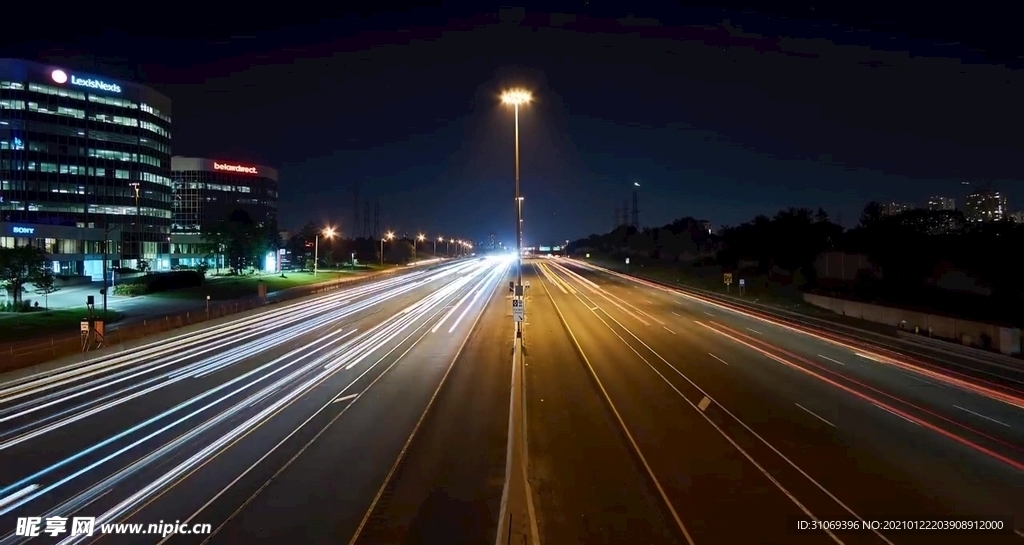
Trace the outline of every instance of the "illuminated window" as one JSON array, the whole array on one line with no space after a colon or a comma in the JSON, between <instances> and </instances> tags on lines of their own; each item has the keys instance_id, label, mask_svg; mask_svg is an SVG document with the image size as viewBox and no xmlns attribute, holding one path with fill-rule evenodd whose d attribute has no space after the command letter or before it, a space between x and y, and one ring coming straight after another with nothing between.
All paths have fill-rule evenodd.
<instances>
[{"instance_id":1,"label":"illuminated window","mask_svg":"<svg viewBox=\"0 0 1024 545\"><path fill-rule=\"evenodd\" d=\"M25 101L21 100L8 100L0 100L0 109L24 110L26 107Z\"/></svg>"},{"instance_id":2,"label":"illuminated window","mask_svg":"<svg viewBox=\"0 0 1024 545\"><path fill-rule=\"evenodd\" d=\"M53 87L31 83L27 86L29 91L49 95L75 99L80 100L85 100L86 96L84 93L74 90L63 88Z\"/></svg>"},{"instance_id":3,"label":"illuminated window","mask_svg":"<svg viewBox=\"0 0 1024 545\"><path fill-rule=\"evenodd\" d=\"M0 89L5 89L22 90L24 89L24 85L18 82L4 81L0 81Z\"/></svg>"}]
</instances>

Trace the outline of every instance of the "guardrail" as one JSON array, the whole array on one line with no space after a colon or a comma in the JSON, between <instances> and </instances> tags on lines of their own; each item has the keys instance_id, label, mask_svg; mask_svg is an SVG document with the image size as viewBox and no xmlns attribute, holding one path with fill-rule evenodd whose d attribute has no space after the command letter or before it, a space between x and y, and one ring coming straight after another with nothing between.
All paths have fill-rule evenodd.
<instances>
[{"instance_id":1,"label":"guardrail","mask_svg":"<svg viewBox=\"0 0 1024 545\"><path fill-rule=\"evenodd\" d=\"M119 324L115 322L105 326L104 346L112 346L179 328L221 318L276 303L336 290L394 274L408 269L394 268L364 275L293 287L269 293L264 301L256 295L224 302L211 302L207 313L205 301L199 302L194 310L143 319L141 322ZM90 355L90 352L82 352L81 334L76 331L63 334L0 345L0 373L11 371L43 363L58 358L77 354Z\"/></svg>"},{"instance_id":2,"label":"guardrail","mask_svg":"<svg viewBox=\"0 0 1024 545\"><path fill-rule=\"evenodd\" d=\"M586 262L587 266L593 266L642 280L668 288L700 296L726 306L733 306L756 315L761 314L790 325L799 325L873 344L881 348L898 349L890 343L929 349L985 363L997 363L1007 365L1024 366L1024 360L971 347L965 347L939 339L927 339L931 342L921 342L921 337L908 335L894 328L891 335L871 331L829 320L806 315L785 309L757 303L699 288L668 282L630 271L626 272Z\"/></svg>"}]
</instances>

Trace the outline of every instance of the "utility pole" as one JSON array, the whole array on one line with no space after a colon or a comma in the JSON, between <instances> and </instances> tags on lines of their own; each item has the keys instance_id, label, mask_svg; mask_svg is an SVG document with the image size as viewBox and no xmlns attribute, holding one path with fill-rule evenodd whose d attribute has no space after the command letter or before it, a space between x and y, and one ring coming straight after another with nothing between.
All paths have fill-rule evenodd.
<instances>
[{"instance_id":1,"label":"utility pole","mask_svg":"<svg viewBox=\"0 0 1024 545\"><path fill-rule=\"evenodd\" d=\"M136 260L136 268L138 268L142 259L142 229L140 221L141 210L140 205L140 186L139 182L133 182L129 184L134 188L136 208L136 212L135 233L137 249Z\"/></svg>"}]
</instances>

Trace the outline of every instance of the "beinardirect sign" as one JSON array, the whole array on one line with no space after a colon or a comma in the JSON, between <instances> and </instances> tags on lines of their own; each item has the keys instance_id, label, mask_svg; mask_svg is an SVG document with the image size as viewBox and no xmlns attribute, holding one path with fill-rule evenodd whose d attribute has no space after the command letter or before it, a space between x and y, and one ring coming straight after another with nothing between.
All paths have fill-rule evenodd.
<instances>
[{"instance_id":1,"label":"beinardirect sign","mask_svg":"<svg viewBox=\"0 0 1024 545\"><path fill-rule=\"evenodd\" d=\"M251 174L255 175L258 174L258 169L253 166L248 166L233 164L220 163L215 161L213 164L214 170L241 173Z\"/></svg>"},{"instance_id":2,"label":"beinardirect sign","mask_svg":"<svg viewBox=\"0 0 1024 545\"><path fill-rule=\"evenodd\" d=\"M70 83L71 85L109 92L116 93L121 93L123 89L118 85L113 83L109 83L96 78L80 77L73 74L68 74L61 69L51 71L51 77L53 81L59 84Z\"/></svg>"},{"instance_id":3,"label":"beinardirect sign","mask_svg":"<svg viewBox=\"0 0 1024 545\"><path fill-rule=\"evenodd\" d=\"M12 229L13 234L32 235L35 231L35 228L32 227L14 226L13 225Z\"/></svg>"}]
</instances>

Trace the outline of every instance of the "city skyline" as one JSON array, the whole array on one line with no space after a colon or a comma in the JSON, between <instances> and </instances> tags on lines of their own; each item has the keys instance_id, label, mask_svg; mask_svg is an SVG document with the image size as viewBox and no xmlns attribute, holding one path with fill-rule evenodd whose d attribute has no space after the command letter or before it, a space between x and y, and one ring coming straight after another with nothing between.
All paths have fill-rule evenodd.
<instances>
[{"instance_id":1,"label":"city skyline","mask_svg":"<svg viewBox=\"0 0 1024 545\"><path fill-rule=\"evenodd\" d=\"M511 115L496 99L501 90L515 85L531 89L538 100L522 111L524 213L529 233L556 238L606 231L613 208L629 196L633 182L639 181L643 224L659 225L684 215L705 218L717 225L733 224L789 206L821 207L848 223L866 200L910 200L971 178L992 179L999 188L1014 183L1019 156L1011 98L1024 81L1018 73L977 58L966 64L948 59L970 53L898 38L881 49L851 35L827 45L814 39L832 31L795 21L783 31L760 16L701 12L650 13L659 22L640 39L626 31L638 22L597 11L570 24L529 8L521 11L418 13L415 24L370 15L358 22L376 30L363 32L352 21L298 22L242 38L218 35L158 38L175 44L174 55L137 57L131 51L159 52L150 38L112 30L99 37L73 37L59 50L22 45L36 59L126 73L169 94L176 102L174 154L274 165L287 179L281 211L281 225L294 229L306 221L351 223L353 186L372 200L383 198L381 222L399 229L486 233L512 231L505 191L512 183ZM909 80L946 82L906 93L946 104L976 104L1003 112L998 116L966 115L964 108L942 108L938 117L924 104L896 94L867 113L842 89L806 79L815 69L875 90ZM961 85L961 74L994 82L983 100ZM507 47L529 24L546 29L517 51ZM544 53L557 45L575 62L560 62ZM673 68L679 54L691 60L685 74ZM616 55L598 60L593 53L613 44ZM402 58L418 59L419 70L405 71ZM439 214L446 206L466 211L462 214ZM768 79L758 76L767 70L787 76ZM614 97L615 109L607 109L601 96ZM981 131L981 119L1001 120ZM956 101L944 100L945 93L960 93ZM692 24L706 20L714 32ZM899 52L909 49L918 55L909 59Z\"/></svg>"}]
</instances>

